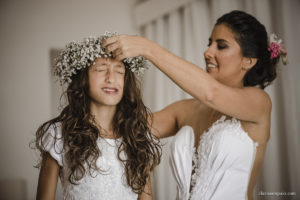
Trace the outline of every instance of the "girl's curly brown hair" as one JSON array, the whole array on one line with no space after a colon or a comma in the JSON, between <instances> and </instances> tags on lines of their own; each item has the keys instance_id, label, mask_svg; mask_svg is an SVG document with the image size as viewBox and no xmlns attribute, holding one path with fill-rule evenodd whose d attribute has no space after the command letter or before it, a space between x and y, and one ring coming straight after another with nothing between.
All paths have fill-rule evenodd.
<instances>
[{"instance_id":1,"label":"girl's curly brown hair","mask_svg":"<svg viewBox=\"0 0 300 200\"><path fill-rule=\"evenodd\" d=\"M143 103L140 90L140 84L134 74L126 67L123 96L117 107L115 115L113 119L113 126L114 132L118 134L117 136L122 138L120 146L118 148L118 158L122 161L124 165L127 184L131 187L134 192L139 194L143 191L150 172L155 166L159 164L161 155L161 147L158 139L153 136L150 131L150 126L149 122L152 122L152 114ZM97 144L98 137L101 137L102 130L95 125L94 116L91 115L90 108L89 86L88 75L88 68L82 70L77 74L72 77L72 81L67 88L66 93L68 101L68 105L63 109L59 116L46 122L40 126L36 132L35 146L40 151L42 155L46 153L42 141L43 137L51 126L55 127L57 122L61 123L62 136L66 158L70 169L69 180L72 184L76 184L88 172L90 175L92 170L100 170L96 165L96 161L101 154ZM127 159L121 159L121 154L123 150ZM87 164L87 169L83 166Z\"/></svg>"}]
</instances>

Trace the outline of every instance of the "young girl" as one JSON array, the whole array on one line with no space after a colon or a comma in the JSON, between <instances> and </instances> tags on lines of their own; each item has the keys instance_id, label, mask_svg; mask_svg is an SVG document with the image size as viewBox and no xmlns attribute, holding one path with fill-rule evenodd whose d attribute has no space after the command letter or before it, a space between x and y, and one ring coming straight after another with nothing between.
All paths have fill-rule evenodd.
<instances>
[{"instance_id":1,"label":"young girl","mask_svg":"<svg viewBox=\"0 0 300 200\"><path fill-rule=\"evenodd\" d=\"M57 59L55 67L55 74L59 77L62 84L68 84L66 92L68 101L68 105L63 109L59 116L46 122L40 126L36 133L36 146L41 153L42 159L37 192L37 199L54 199L58 177L61 179L64 199L95 200L93 199L114 200L152 199L149 173L160 160L160 147L150 132L148 124L150 114L142 101L139 87L134 72L140 73L145 67L145 60L141 57L126 59L122 62L111 58L111 54L106 54L100 46L101 41L112 34L106 34L97 38L89 38L81 43L71 42Z\"/></svg>"},{"instance_id":2,"label":"young girl","mask_svg":"<svg viewBox=\"0 0 300 200\"><path fill-rule=\"evenodd\" d=\"M254 17L242 11L233 11L224 15L218 19L208 41L208 48L205 52L206 70L176 56L153 42L141 37L121 35L109 38L102 44L108 52L112 52L116 59L122 59L133 56L142 55L146 57L183 89L195 98L177 102L154 114L154 125L159 131L157 136L164 137L176 134L172 144L171 157L171 167L177 183L177 199L188 200L228 199L232 200L253 199L253 191L263 162L270 131L270 117L272 105L270 97L263 89L269 85L276 77L276 65L281 56L286 61L286 52L280 40L274 38L269 44L267 33L264 26Z\"/></svg>"}]
</instances>

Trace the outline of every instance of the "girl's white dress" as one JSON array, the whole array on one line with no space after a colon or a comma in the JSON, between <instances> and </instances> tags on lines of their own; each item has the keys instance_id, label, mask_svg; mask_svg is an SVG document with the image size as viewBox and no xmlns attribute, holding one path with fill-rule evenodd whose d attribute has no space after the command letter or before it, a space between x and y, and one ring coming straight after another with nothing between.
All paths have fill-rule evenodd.
<instances>
[{"instance_id":1,"label":"girl's white dress","mask_svg":"<svg viewBox=\"0 0 300 200\"><path fill-rule=\"evenodd\" d=\"M64 155L61 128L60 124L56 124L56 129L53 125L49 128L48 132L43 139L43 143L45 147L45 151L49 152L51 156L55 159L62 168L62 172L60 177L63 189L63 196L64 200L136 200L139 196L132 191L131 187L128 186L126 182L126 177L124 173L124 164L119 160L117 155L118 149L121 139L108 139L100 138L97 140L98 146L101 151L101 154L96 162L98 167L103 171L93 171L91 175L87 172L84 177L80 180L78 185L71 184L68 180L69 172L69 168ZM125 154L121 154L121 158L125 158ZM57 138L55 143L54 137Z\"/></svg>"},{"instance_id":2,"label":"girl's white dress","mask_svg":"<svg viewBox=\"0 0 300 200\"><path fill-rule=\"evenodd\" d=\"M242 128L239 120L235 119L225 120L226 116L223 116L211 126L207 132L204 132L200 139L199 145L197 149L194 148L194 133L192 127L188 126L182 127L173 139L171 146L171 155L170 160L171 168L177 184L177 200L235 200L243 200L247 199L247 190L258 143L254 142Z\"/></svg>"}]
</instances>

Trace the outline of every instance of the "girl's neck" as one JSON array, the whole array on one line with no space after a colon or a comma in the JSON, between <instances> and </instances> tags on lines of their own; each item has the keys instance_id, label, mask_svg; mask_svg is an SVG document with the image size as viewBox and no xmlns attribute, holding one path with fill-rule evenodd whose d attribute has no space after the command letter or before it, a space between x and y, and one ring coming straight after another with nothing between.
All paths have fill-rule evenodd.
<instances>
[{"instance_id":1,"label":"girl's neck","mask_svg":"<svg viewBox=\"0 0 300 200\"><path fill-rule=\"evenodd\" d=\"M104 129L104 132L102 130L99 131L104 133L103 134L107 135L108 137L113 136L113 126L112 122L116 111L116 106L97 105L93 103L91 103L90 110L91 108L91 113L95 118L94 117L95 122L100 129Z\"/></svg>"}]
</instances>

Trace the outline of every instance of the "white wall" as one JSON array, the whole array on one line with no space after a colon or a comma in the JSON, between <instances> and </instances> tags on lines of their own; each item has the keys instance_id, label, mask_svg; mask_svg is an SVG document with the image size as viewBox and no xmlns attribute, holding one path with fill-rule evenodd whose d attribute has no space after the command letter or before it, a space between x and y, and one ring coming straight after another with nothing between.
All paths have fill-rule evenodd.
<instances>
[{"instance_id":1,"label":"white wall","mask_svg":"<svg viewBox=\"0 0 300 200\"><path fill-rule=\"evenodd\" d=\"M51 80L49 52L50 48L61 48L68 42L73 40L78 41L87 36L103 34L105 30L116 31L121 33L136 34L136 30L131 16L134 0L56 0L32 1L0 0L0 65L1 69L0 76L0 101L1 109L0 114L1 118L0 125L1 130L0 147L1 170L0 171L0 199L5 199L3 192L3 180L10 180L5 183L14 183L11 180L24 180L26 184L26 199L30 200L35 198L36 189L38 177L38 170L33 167L36 160L36 155L28 146L29 142L34 138L34 134L38 126L51 117ZM15 189L11 192L16 193Z\"/></svg>"}]
</instances>

